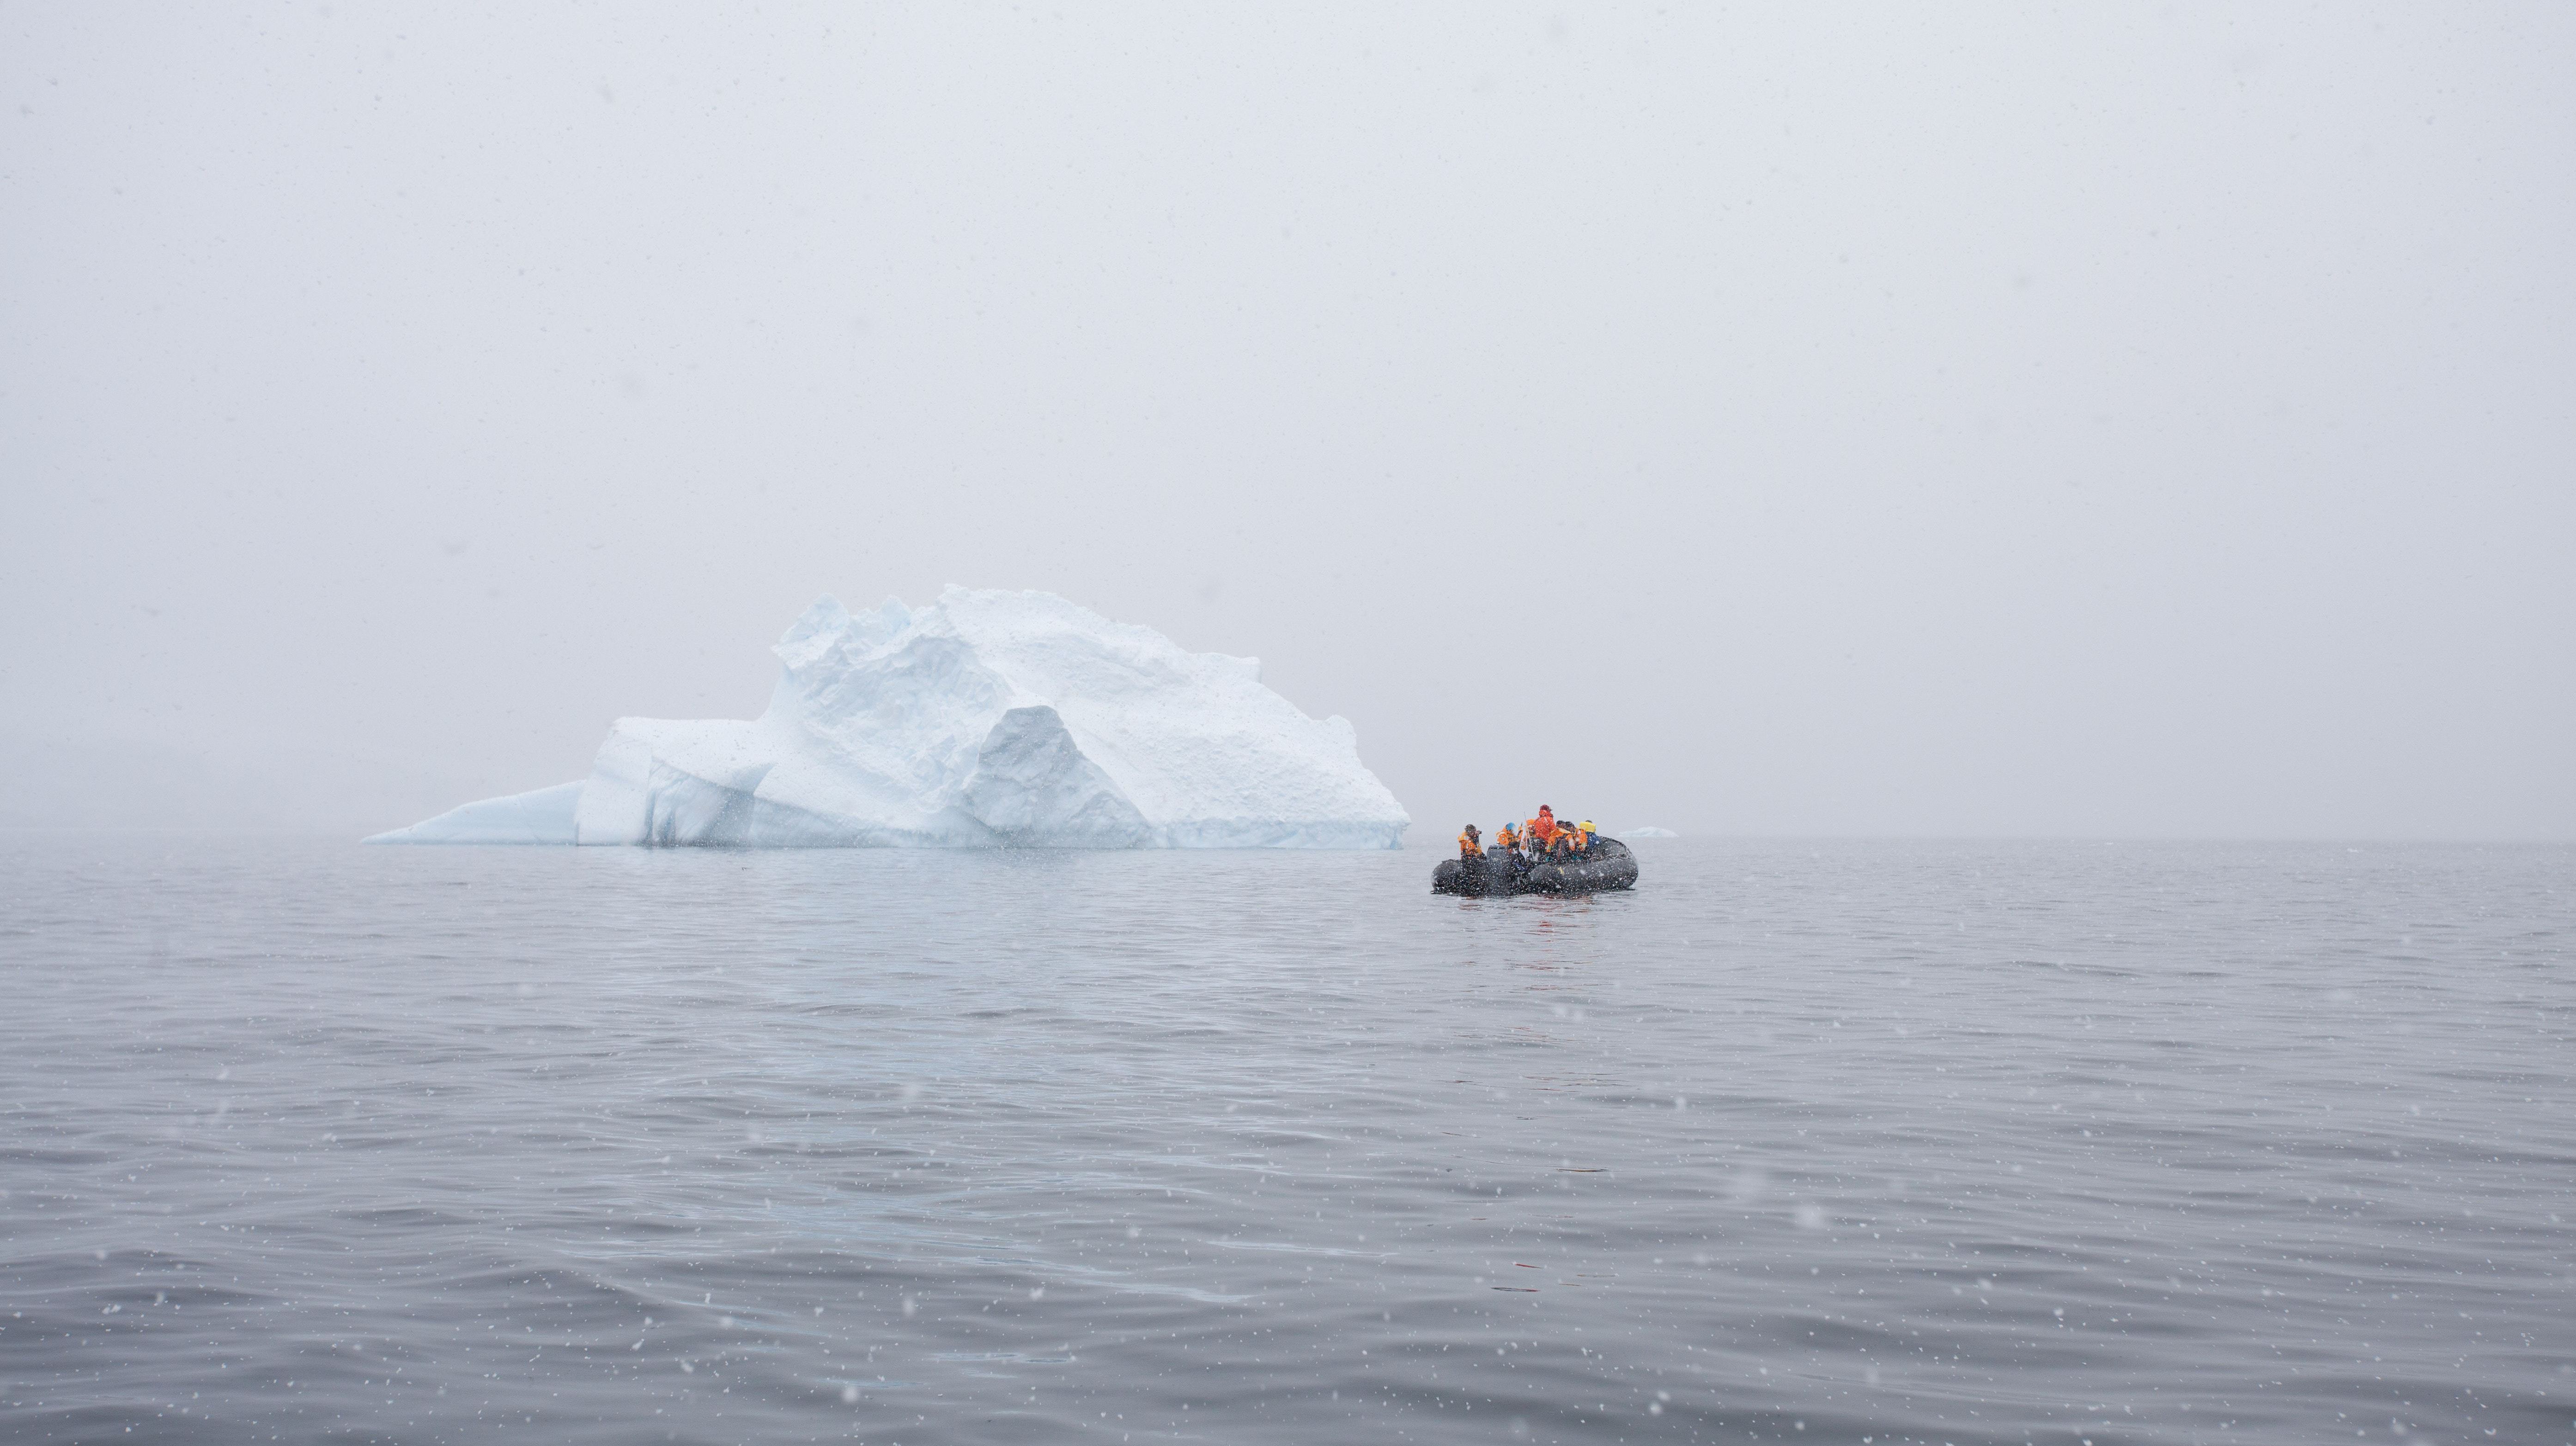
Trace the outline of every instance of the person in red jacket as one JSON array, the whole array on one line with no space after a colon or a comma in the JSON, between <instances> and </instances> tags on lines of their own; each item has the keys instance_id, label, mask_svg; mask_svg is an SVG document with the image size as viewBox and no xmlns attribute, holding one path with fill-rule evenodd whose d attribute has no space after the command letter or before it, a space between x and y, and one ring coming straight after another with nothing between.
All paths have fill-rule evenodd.
<instances>
[{"instance_id":1,"label":"person in red jacket","mask_svg":"<svg viewBox=\"0 0 2576 1446\"><path fill-rule=\"evenodd\" d=\"M1557 830L1556 821L1549 806L1542 804L1538 812L1533 831L1542 847L1552 843Z\"/></svg>"}]
</instances>

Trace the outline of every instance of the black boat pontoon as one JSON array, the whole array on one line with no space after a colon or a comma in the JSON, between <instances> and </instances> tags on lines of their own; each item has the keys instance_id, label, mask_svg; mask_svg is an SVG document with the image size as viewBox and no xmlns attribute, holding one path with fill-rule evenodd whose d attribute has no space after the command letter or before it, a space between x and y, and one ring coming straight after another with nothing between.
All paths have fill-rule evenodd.
<instances>
[{"instance_id":1,"label":"black boat pontoon","mask_svg":"<svg viewBox=\"0 0 2576 1446\"><path fill-rule=\"evenodd\" d=\"M1499 846L1489 847L1480 857L1447 859L1435 866L1432 892L1475 897L1515 895L1533 893L1580 894L1633 888L1639 874L1635 858L1626 845L1607 836L1595 836L1590 856L1561 863L1543 859L1516 864Z\"/></svg>"}]
</instances>

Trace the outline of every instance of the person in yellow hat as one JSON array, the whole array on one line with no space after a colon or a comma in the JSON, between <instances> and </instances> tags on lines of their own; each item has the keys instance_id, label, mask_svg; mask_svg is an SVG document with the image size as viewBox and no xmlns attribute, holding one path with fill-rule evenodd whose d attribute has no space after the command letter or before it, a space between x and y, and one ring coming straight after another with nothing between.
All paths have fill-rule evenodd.
<instances>
[{"instance_id":1,"label":"person in yellow hat","mask_svg":"<svg viewBox=\"0 0 2576 1446\"><path fill-rule=\"evenodd\" d=\"M1581 855L1588 858L1592 853L1596 835L1596 827L1591 820L1583 820L1576 826L1579 832L1579 851Z\"/></svg>"}]
</instances>

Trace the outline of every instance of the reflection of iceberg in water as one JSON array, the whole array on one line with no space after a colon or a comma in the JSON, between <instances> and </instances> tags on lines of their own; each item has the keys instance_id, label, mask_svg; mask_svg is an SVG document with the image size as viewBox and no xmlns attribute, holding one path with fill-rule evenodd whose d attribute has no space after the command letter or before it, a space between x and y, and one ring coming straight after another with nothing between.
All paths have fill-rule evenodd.
<instances>
[{"instance_id":1,"label":"reflection of iceberg in water","mask_svg":"<svg viewBox=\"0 0 2576 1446\"><path fill-rule=\"evenodd\" d=\"M1409 818L1358 757L1355 733L1344 719L1312 720L1260 683L1256 660L1184 652L1152 629L1115 624L1051 594L951 589L918 611L895 601L857 615L823 597L775 645L784 667L768 711L756 721L618 719L583 781L470 804L371 841L776 846L1395 848Z\"/></svg>"}]
</instances>

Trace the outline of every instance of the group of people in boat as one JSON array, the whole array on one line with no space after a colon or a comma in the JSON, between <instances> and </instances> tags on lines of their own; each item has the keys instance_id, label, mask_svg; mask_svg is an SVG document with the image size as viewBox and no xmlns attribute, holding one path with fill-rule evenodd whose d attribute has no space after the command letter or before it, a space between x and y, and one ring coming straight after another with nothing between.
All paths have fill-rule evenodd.
<instances>
[{"instance_id":1,"label":"group of people in boat","mask_svg":"<svg viewBox=\"0 0 2576 1446\"><path fill-rule=\"evenodd\" d=\"M1535 816L1518 825L1506 821L1495 839L1502 861L1518 873L1542 862L1569 863L1593 857L1596 832L1593 822L1561 823L1544 803ZM1485 858L1485 845L1478 826L1469 822L1458 837L1461 859Z\"/></svg>"}]
</instances>

